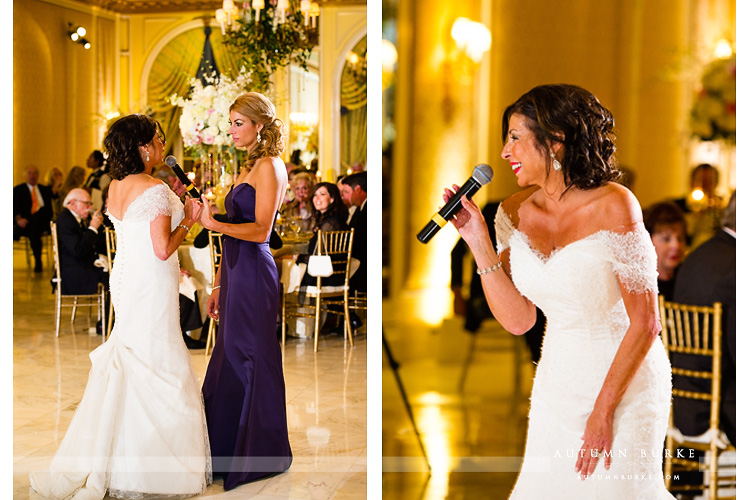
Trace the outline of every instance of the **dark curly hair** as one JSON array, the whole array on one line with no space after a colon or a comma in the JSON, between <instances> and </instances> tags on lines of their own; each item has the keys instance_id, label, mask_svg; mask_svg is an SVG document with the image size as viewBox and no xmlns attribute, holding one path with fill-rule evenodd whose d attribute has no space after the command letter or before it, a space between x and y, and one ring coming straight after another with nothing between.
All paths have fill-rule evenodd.
<instances>
[{"instance_id":1,"label":"dark curly hair","mask_svg":"<svg viewBox=\"0 0 750 500\"><path fill-rule=\"evenodd\" d=\"M348 210L341 197L340 191L335 184L328 182L320 182L313 187L311 197L312 208L315 226L318 227L324 218L327 218L333 216L338 216L346 222L348 215ZM322 187L326 188L326 189L333 200L327 209L325 213L319 212L312 201L315 192Z\"/></svg>"},{"instance_id":2,"label":"dark curly hair","mask_svg":"<svg viewBox=\"0 0 750 500\"><path fill-rule=\"evenodd\" d=\"M130 114L119 119L111 125L104 140L104 145L108 155L108 173L113 179L120 180L129 175L143 172L145 167L138 147L151 143L157 131L163 138L164 134L159 123L151 117L141 114Z\"/></svg>"},{"instance_id":3,"label":"dark curly hair","mask_svg":"<svg viewBox=\"0 0 750 500\"><path fill-rule=\"evenodd\" d=\"M615 156L615 144L614 119L612 113L602 105L592 93L578 86L568 84L539 85L522 96L514 103L507 107L503 115L502 125L504 141L507 141L510 116L517 114L526 117L526 124L534 135L537 148L546 159L546 168L548 176L551 164L551 143L563 143L562 158L556 157L562 166L566 191L572 187L586 190L598 187L609 181L616 181L620 176Z\"/></svg>"}]
</instances>

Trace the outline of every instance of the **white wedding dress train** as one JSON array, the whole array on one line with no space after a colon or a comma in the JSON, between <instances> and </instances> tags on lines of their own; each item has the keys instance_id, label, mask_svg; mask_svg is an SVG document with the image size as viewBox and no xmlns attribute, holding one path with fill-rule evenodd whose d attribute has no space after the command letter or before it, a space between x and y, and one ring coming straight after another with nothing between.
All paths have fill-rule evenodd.
<instances>
[{"instance_id":1,"label":"white wedding dress train","mask_svg":"<svg viewBox=\"0 0 750 500\"><path fill-rule=\"evenodd\" d=\"M85 392L62 442L48 470L31 473L30 478L32 488L49 499L101 500L106 494L116 498L135 499L193 496L204 492L211 481L211 459L201 392L180 328L178 303L179 267L176 252L163 262L154 255L150 233L150 223L159 213L170 216L173 230L184 216L182 202L164 185L157 185L146 190L130 204L121 222L109 214L115 226L118 244L117 255L110 280L110 287L115 313L115 324L110 338L90 354L92 366Z\"/></svg>"}]
</instances>

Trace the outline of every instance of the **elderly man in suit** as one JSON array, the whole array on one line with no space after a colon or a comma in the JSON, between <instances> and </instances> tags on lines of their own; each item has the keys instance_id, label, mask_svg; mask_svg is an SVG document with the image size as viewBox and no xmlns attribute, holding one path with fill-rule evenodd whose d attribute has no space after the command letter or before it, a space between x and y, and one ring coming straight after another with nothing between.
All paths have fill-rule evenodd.
<instances>
[{"instance_id":1,"label":"elderly man in suit","mask_svg":"<svg viewBox=\"0 0 750 500\"><path fill-rule=\"evenodd\" d=\"M27 236L35 261L34 271L38 273L42 272L42 262L41 258L42 248L42 234L48 230L52 214L52 194L49 186L38 185L39 173L38 168L33 165L29 165L26 170L26 182L15 186L13 190L14 229L14 240L18 240L22 236Z\"/></svg>"},{"instance_id":2,"label":"elderly man in suit","mask_svg":"<svg viewBox=\"0 0 750 500\"><path fill-rule=\"evenodd\" d=\"M97 244L103 235L103 225L103 215L97 210L89 217L91 211L92 203L89 195L84 189L78 188L70 191L63 202L64 210L58 215L57 228L62 286L61 290L63 294L96 294L98 283L102 283L106 286L108 282L108 275L103 268L93 265L98 257Z\"/></svg>"}]
</instances>

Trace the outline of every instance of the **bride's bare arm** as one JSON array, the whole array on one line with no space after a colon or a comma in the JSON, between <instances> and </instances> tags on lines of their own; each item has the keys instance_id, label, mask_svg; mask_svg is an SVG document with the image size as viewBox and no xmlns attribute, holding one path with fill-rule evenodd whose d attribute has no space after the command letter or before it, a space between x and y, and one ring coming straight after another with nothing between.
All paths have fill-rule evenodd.
<instances>
[{"instance_id":1,"label":"bride's bare arm","mask_svg":"<svg viewBox=\"0 0 750 500\"><path fill-rule=\"evenodd\" d=\"M286 186L287 181L286 170L280 159L262 158L254 165L254 186L256 194L255 215L255 222L235 224L219 222L212 217L209 210L204 211L201 220L202 225L208 229L245 241L262 242L266 241L270 235L273 228L274 219Z\"/></svg>"},{"instance_id":2,"label":"bride's bare arm","mask_svg":"<svg viewBox=\"0 0 750 500\"><path fill-rule=\"evenodd\" d=\"M593 473L599 458L593 455L589 450L610 451L613 439L613 421L615 412L661 329L658 308L658 302L655 276L649 286L647 273L656 271L655 253L653 259L653 270L643 268L641 276L617 275L624 305L630 320L630 324L616 353L596 400L582 437L583 442L576 465L576 470L583 476ZM636 244L631 249L629 244L622 252L627 254L625 258L637 256L638 252L649 251L650 240L640 222L640 209L634 197L625 195L624 200L624 211L620 214L609 214L616 221L618 216L624 224L619 227L626 231L623 236L637 240L638 235L635 231L642 231L641 236L646 240L642 249ZM609 468L612 455L605 455L605 469Z\"/></svg>"},{"instance_id":3,"label":"bride's bare arm","mask_svg":"<svg viewBox=\"0 0 750 500\"><path fill-rule=\"evenodd\" d=\"M499 268L481 275L481 281L488 304L494 316L504 328L515 335L522 335L531 329L536 321L536 309L533 303L523 296L517 289L510 278L507 248L499 257L490 238L486 222L479 208L473 200L467 200L464 196L462 203L464 209L459 212L453 222L462 238L466 241L475 259L478 270L487 270L502 264ZM452 196L453 192L446 190L446 196ZM458 186L454 184L453 189L457 190Z\"/></svg>"},{"instance_id":4,"label":"bride's bare arm","mask_svg":"<svg viewBox=\"0 0 750 500\"><path fill-rule=\"evenodd\" d=\"M163 214L158 215L150 222L150 230L153 248L155 256L163 261L167 260L183 241L187 235L188 230L180 226L185 226L189 228L197 221L200 215L202 206L197 200L188 197L185 204L185 216L177 227L171 231L171 217Z\"/></svg>"}]
</instances>

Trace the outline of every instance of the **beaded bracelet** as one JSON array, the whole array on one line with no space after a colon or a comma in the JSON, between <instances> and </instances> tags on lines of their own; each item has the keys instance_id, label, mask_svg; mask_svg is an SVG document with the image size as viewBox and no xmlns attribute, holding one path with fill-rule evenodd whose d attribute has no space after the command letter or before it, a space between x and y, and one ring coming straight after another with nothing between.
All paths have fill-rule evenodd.
<instances>
[{"instance_id":1,"label":"beaded bracelet","mask_svg":"<svg viewBox=\"0 0 750 500\"><path fill-rule=\"evenodd\" d=\"M502 266L502 262L498 261L496 264L488 268L482 269L478 269L477 272L478 275L482 275L486 274L491 273L497 270Z\"/></svg>"},{"instance_id":2,"label":"beaded bracelet","mask_svg":"<svg viewBox=\"0 0 750 500\"><path fill-rule=\"evenodd\" d=\"M190 231L190 227L189 229L186 225L180 224L179 223L177 227L180 228L180 227L185 229L188 233Z\"/></svg>"}]
</instances>

